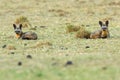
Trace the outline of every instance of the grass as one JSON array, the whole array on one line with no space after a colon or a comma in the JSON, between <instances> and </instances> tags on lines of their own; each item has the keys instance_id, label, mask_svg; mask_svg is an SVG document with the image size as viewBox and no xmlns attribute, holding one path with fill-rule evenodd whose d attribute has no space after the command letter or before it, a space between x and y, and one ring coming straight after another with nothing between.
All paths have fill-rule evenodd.
<instances>
[{"instance_id":1,"label":"grass","mask_svg":"<svg viewBox=\"0 0 120 80\"><path fill-rule=\"evenodd\" d=\"M120 61L119 56L120 50L119 37L120 39L119 32L120 28L119 27L120 23L119 14L120 14L119 9L120 8L118 0L97 0L99 1L94 0L90 1L90 0L53 0L32 0L28 1L20 0L12 0L8 1L4 0L0 0L0 23L1 27L0 34L0 64L1 62L0 69L0 80L19 80L23 79L28 80L40 80L38 79L45 80L82 80L118 80L120 79L119 75L120 71L119 66ZM84 39L76 38L75 35L76 33L72 32L66 35L66 26L65 28L66 23L71 23L77 25L84 26L88 30L92 32L99 29L98 21L104 19L108 19L110 22L109 27L111 38L105 39ZM16 18L21 16L26 16L29 21L33 27L37 25L36 30L32 30L32 31L37 33L39 38L35 41L29 41L17 40L14 36L15 34L12 25L15 21ZM66 65L67 61L71 61L74 63L71 65ZM23 32L31 30L29 28L23 28ZM26 57L27 55L31 55L32 59ZM15 48L16 49L9 49L8 46ZM19 62L22 62L22 64L18 65ZM44 25L46 27L40 27ZM6 45L6 47L2 46Z\"/></svg>"},{"instance_id":2,"label":"grass","mask_svg":"<svg viewBox=\"0 0 120 80\"><path fill-rule=\"evenodd\" d=\"M17 24L22 24L23 28L28 27L32 27L28 19L26 18L28 17L22 16L21 16L17 18L16 19L14 23Z\"/></svg>"}]
</instances>

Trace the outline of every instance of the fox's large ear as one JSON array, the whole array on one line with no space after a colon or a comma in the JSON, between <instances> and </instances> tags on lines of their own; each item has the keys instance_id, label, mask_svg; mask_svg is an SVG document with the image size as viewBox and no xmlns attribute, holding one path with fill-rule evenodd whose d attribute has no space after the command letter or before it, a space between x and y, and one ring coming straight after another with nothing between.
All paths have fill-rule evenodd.
<instances>
[{"instance_id":1,"label":"fox's large ear","mask_svg":"<svg viewBox=\"0 0 120 80\"><path fill-rule=\"evenodd\" d=\"M14 23L13 25L14 29L16 29L16 25Z\"/></svg>"},{"instance_id":2,"label":"fox's large ear","mask_svg":"<svg viewBox=\"0 0 120 80\"><path fill-rule=\"evenodd\" d=\"M22 24L21 25L20 23L19 28L22 29Z\"/></svg>"},{"instance_id":3,"label":"fox's large ear","mask_svg":"<svg viewBox=\"0 0 120 80\"><path fill-rule=\"evenodd\" d=\"M103 23L101 22L103 21L99 21L99 24L101 27Z\"/></svg>"},{"instance_id":4,"label":"fox's large ear","mask_svg":"<svg viewBox=\"0 0 120 80\"><path fill-rule=\"evenodd\" d=\"M107 27L109 23L109 22L108 19L105 23Z\"/></svg>"}]
</instances>

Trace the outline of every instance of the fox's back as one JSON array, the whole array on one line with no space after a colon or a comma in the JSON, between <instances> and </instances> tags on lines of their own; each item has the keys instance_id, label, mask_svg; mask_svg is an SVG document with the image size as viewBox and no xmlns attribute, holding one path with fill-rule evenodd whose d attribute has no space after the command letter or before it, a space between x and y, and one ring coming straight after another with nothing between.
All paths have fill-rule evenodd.
<instances>
[{"instance_id":1,"label":"fox's back","mask_svg":"<svg viewBox=\"0 0 120 80\"><path fill-rule=\"evenodd\" d=\"M30 32L26 32L24 34L23 32L22 39L31 40L36 40L38 38L36 33L34 32L28 31Z\"/></svg>"},{"instance_id":2,"label":"fox's back","mask_svg":"<svg viewBox=\"0 0 120 80\"><path fill-rule=\"evenodd\" d=\"M100 38L101 34L101 32L103 31L100 30L96 31L92 33L91 32L90 38L93 39Z\"/></svg>"}]
</instances>

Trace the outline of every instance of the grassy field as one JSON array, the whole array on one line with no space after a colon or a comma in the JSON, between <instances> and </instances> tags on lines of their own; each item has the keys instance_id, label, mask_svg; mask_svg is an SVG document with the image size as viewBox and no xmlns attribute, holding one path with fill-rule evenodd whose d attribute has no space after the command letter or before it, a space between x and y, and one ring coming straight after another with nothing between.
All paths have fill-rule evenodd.
<instances>
[{"instance_id":1,"label":"grassy field","mask_svg":"<svg viewBox=\"0 0 120 80\"><path fill-rule=\"evenodd\" d=\"M120 39L120 21L120 1L118 0L61 0L8 0L10 1L4 0L0 0L0 27L1 25L0 34L0 80L57 80L120 80L120 75L119 77L120 71L120 43L119 45ZM92 32L96 30L100 29L98 22L98 20L108 19L110 21L109 28L111 37L108 39L83 39L75 38L75 32L70 33L66 33L66 23L70 23L76 25L83 25L88 30ZM39 38L35 41L29 41L19 40L14 37L15 34L12 25L18 16L26 16L30 22L33 27L37 26L36 30L32 31L37 33ZM23 28L23 31L29 31L29 27L27 28ZM39 27L41 26L46 26L43 28Z\"/></svg>"}]
</instances>

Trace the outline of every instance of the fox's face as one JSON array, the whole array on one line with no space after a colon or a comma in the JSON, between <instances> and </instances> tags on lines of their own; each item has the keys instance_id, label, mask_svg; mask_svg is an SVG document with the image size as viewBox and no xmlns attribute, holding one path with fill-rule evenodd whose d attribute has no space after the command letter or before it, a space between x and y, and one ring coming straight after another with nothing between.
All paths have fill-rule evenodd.
<instances>
[{"instance_id":1,"label":"fox's face","mask_svg":"<svg viewBox=\"0 0 120 80\"><path fill-rule=\"evenodd\" d=\"M13 24L14 30L16 34L21 35L22 33L22 24L16 25L17 24Z\"/></svg>"},{"instance_id":2,"label":"fox's face","mask_svg":"<svg viewBox=\"0 0 120 80\"><path fill-rule=\"evenodd\" d=\"M108 27L109 21L107 21L104 23L101 21L99 21L99 25L100 25L102 30L104 31L108 30Z\"/></svg>"},{"instance_id":3,"label":"fox's face","mask_svg":"<svg viewBox=\"0 0 120 80\"><path fill-rule=\"evenodd\" d=\"M16 34L16 38L18 38L19 39L22 35L22 24L16 25L17 24L13 24L14 30Z\"/></svg>"},{"instance_id":4,"label":"fox's face","mask_svg":"<svg viewBox=\"0 0 120 80\"><path fill-rule=\"evenodd\" d=\"M104 23L101 21L99 21L99 25L100 25L102 30L101 35L102 38L106 38L108 36L109 32L108 31L108 27L109 21L105 21L105 23Z\"/></svg>"}]
</instances>

